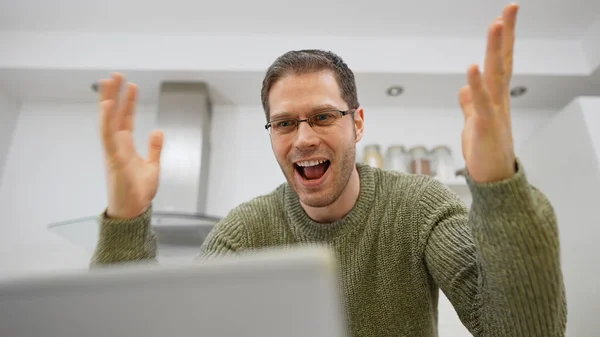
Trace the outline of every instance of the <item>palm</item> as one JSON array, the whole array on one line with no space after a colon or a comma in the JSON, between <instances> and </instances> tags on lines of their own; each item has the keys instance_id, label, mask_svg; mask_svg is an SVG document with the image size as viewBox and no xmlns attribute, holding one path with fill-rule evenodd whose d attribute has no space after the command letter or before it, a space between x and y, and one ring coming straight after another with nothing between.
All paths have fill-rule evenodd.
<instances>
[{"instance_id":1,"label":"palm","mask_svg":"<svg viewBox=\"0 0 600 337\"><path fill-rule=\"evenodd\" d=\"M477 66L471 66L468 71L468 80L469 84L460 90L459 99L465 118L465 123L462 135L462 149L469 174L476 182L491 182L509 178L514 172L515 158L511 126L509 85L512 74L512 60L514 40L514 29L518 7L514 5L510 5L505 8L502 18L495 21L490 28L485 63L485 70L482 77Z\"/></svg>"},{"instance_id":2,"label":"palm","mask_svg":"<svg viewBox=\"0 0 600 337\"><path fill-rule=\"evenodd\" d=\"M507 153L512 153L513 143L510 120L500 118L496 118L489 120L475 114L465 117L465 122L462 134L462 142L463 156L468 164L469 173L474 177L478 177L491 176L498 177L502 176L506 168L496 163L511 161L515 158L507 158ZM465 105L464 109L475 109L472 102ZM479 160L479 158L486 158L486 160ZM498 143L497 139L504 140Z\"/></svg>"},{"instance_id":3,"label":"palm","mask_svg":"<svg viewBox=\"0 0 600 337\"><path fill-rule=\"evenodd\" d=\"M135 217L148 208L157 191L160 167L160 153L163 141L161 132L153 132L150 138L150 149L148 159L143 159L137 152L134 145L133 132L133 112L135 108L137 96L137 88L130 83L126 100L118 106L118 90L123 80L122 75L114 74L113 79L102 81L102 136L106 160L109 190L109 204L108 211L111 216L126 218Z\"/></svg>"},{"instance_id":4,"label":"palm","mask_svg":"<svg viewBox=\"0 0 600 337\"><path fill-rule=\"evenodd\" d=\"M138 154L134 146L133 132L126 130L115 133L115 142L119 150L116 156L115 161L122 171L126 179L131 182L135 190L140 191L140 197L144 203L150 203L157 191L159 172L159 166L158 162L151 162L144 159Z\"/></svg>"}]
</instances>

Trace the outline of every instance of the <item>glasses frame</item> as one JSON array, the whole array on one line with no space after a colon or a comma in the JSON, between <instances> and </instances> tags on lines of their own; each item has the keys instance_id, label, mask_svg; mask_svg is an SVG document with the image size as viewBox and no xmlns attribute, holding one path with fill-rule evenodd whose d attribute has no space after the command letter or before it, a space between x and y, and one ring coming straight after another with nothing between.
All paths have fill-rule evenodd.
<instances>
[{"instance_id":1,"label":"glasses frame","mask_svg":"<svg viewBox=\"0 0 600 337\"><path fill-rule=\"evenodd\" d=\"M344 110L340 110L334 109L323 111L313 114L307 118L305 119L299 119L289 118L290 121L294 120L296 123L296 131L298 130L300 123L305 122L312 128L313 128L313 126L311 121L313 117L321 114L326 113L336 112L340 113L341 117L342 118L347 115L352 115L356 112L357 108L353 108L353 109ZM270 121L265 125L265 129L271 134L270 127L271 129L272 123L282 120L287 120L287 118L283 119L281 119Z\"/></svg>"}]
</instances>

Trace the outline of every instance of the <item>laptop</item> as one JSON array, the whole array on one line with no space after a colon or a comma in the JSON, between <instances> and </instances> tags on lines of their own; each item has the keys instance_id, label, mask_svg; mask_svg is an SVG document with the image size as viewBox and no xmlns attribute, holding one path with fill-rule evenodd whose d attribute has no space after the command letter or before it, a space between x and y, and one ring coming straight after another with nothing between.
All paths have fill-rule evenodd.
<instances>
[{"instance_id":1,"label":"laptop","mask_svg":"<svg viewBox=\"0 0 600 337\"><path fill-rule=\"evenodd\" d=\"M114 266L86 271L32 276L0 280L0 336L7 337L165 337L192 336L215 337L340 337L347 336L344 323L334 257L323 247L299 247L248 253L235 257L220 258L186 266L167 266L132 264Z\"/></svg>"}]
</instances>

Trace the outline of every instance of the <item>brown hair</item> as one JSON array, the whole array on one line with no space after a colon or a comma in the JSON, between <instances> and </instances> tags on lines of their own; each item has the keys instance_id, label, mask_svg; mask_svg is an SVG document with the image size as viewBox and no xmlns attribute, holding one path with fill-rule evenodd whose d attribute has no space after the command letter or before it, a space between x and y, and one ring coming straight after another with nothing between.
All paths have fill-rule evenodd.
<instances>
[{"instance_id":1,"label":"brown hair","mask_svg":"<svg viewBox=\"0 0 600 337\"><path fill-rule=\"evenodd\" d=\"M263 108L268 122L270 116L269 103L269 94L272 87L279 79L288 75L303 74L325 70L329 70L333 72L340 88L342 97L350 109L359 107L355 80L354 75L342 58L332 52L312 49L290 51L278 57L268 69L262 84L261 97Z\"/></svg>"}]
</instances>

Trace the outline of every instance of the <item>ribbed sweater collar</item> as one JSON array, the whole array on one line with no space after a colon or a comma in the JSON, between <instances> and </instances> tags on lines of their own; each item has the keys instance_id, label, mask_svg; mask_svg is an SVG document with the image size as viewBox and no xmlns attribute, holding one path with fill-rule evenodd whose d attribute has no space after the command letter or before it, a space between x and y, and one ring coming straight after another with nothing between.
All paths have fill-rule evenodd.
<instances>
[{"instance_id":1,"label":"ribbed sweater collar","mask_svg":"<svg viewBox=\"0 0 600 337\"><path fill-rule=\"evenodd\" d=\"M359 173L360 185L360 190L358 199L351 211L342 219L331 223L318 223L309 218L305 211L300 204L298 196L292 188L286 184L284 194L284 207L286 216L293 231L300 237L311 241L324 242L330 241L356 228L364 226L368 215L373 205L376 187L374 169L364 164L357 163L357 168Z\"/></svg>"}]
</instances>

